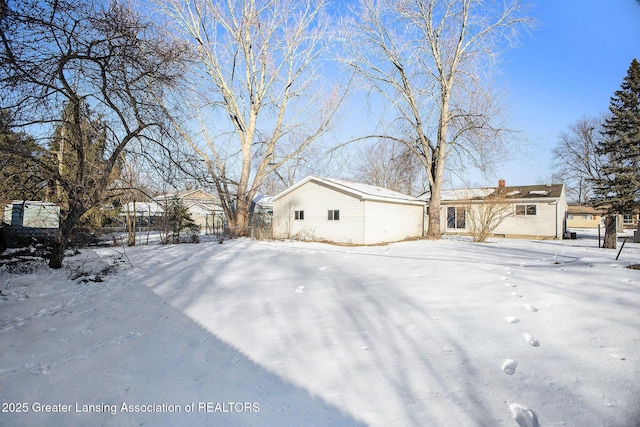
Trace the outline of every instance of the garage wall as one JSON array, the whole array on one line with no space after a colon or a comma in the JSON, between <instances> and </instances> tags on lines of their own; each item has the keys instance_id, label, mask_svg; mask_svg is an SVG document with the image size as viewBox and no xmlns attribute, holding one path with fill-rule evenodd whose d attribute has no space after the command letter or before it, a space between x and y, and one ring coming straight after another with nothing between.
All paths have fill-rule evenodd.
<instances>
[{"instance_id":1,"label":"garage wall","mask_svg":"<svg viewBox=\"0 0 640 427\"><path fill-rule=\"evenodd\" d=\"M422 236L423 224L423 205L415 205L392 203L367 200L365 204L365 243L368 244L397 241Z\"/></svg>"},{"instance_id":2,"label":"garage wall","mask_svg":"<svg viewBox=\"0 0 640 427\"><path fill-rule=\"evenodd\" d=\"M303 240L323 240L342 243L364 244L364 202L349 194L313 181L309 181L291 192L274 201L273 228L274 238L293 238ZM339 210L340 218L336 221L329 221L328 216L328 210ZM295 220L295 211L304 211L304 220Z\"/></svg>"}]
</instances>

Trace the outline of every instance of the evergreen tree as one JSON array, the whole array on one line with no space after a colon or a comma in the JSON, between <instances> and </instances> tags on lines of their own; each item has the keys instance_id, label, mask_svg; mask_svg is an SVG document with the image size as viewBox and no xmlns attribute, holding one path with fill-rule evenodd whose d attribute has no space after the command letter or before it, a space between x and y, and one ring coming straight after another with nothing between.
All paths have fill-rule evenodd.
<instances>
[{"instance_id":1,"label":"evergreen tree","mask_svg":"<svg viewBox=\"0 0 640 427\"><path fill-rule=\"evenodd\" d=\"M619 91L616 91L610 102L610 110L611 116L605 120L603 135L603 139L598 145L598 153L604 156L603 177L595 181L595 195L594 204L598 206L607 206L609 215L606 222L605 247L610 248L616 248L615 215L633 212L637 208L640 201L640 63L634 58Z\"/></svg>"},{"instance_id":2,"label":"evergreen tree","mask_svg":"<svg viewBox=\"0 0 640 427\"><path fill-rule=\"evenodd\" d=\"M12 121L8 110L0 109L0 200L45 200L45 189L48 175L38 161L46 156L46 150L42 147L30 136L21 132L15 132L12 128Z\"/></svg>"},{"instance_id":3,"label":"evergreen tree","mask_svg":"<svg viewBox=\"0 0 640 427\"><path fill-rule=\"evenodd\" d=\"M189 212L188 209L180 199L176 198L170 200L165 207L164 219L165 227L165 238L163 239L165 243L180 243L184 241L191 243L197 243L199 239L200 226L196 225Z\"/></svg>"}]
</instances>

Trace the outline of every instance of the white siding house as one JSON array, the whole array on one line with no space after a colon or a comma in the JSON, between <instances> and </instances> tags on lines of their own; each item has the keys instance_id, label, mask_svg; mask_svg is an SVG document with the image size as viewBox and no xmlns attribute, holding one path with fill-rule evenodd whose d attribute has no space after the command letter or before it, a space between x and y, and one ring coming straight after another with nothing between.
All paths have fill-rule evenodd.
<instances>
[{"instance_id":1,"label":"white siding house","mask_svg":"<svg viewBox=\"0 0 640 427\"><path fill-rule=\"evenodd\" d=\"M3 207L3 214L0 220L2 223L0 233L4 233L4 237L10 246L17 246L29 241L33 238L40 240L52 239L59 228L60 216L60 208L57 204L40 201L9 200L0 202L0 207Z\"/></svg>"},{"instance_id":2,"label":"white siding house","mask_svg":"<svg viewBox=\"0 0 640 427\"><path fill-rule=\"evenodd\" d=\"M560 184L548 185L506 186L502 180L500 186L493 188L480 188L443 191L441 200L440 221L442 229L445 234L470 235L470 219L480 217L479 212L498 200L504 210L503 219L493 232L493 236L541 239L563 239L566 228L566 213L568 208L564 185Z\"/></svg>"},{"instance_id":3,"label":"white siding house","mask_svg":"<svg viewBox=\"0 0 640 427\"><path fill-rule=\"evenodd\" d=\"M300 182L273 197L273 238L291 238L303 240L313 240L352 244L376 244L423 236L424 202L410 196L379 187L333 179L310 176Z\"/></svg>"}]
</instances>

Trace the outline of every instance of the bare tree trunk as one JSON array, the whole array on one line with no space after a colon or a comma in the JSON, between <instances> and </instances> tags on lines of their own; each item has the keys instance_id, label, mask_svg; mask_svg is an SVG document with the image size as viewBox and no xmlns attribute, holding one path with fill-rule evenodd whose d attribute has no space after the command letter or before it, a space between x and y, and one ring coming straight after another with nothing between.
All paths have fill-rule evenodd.
<instances>
[{"instance_id":1,"label":"bare tree trunk","mask_svg":"<svg viewBox=\"0 0 640 427\"><path fill-rule=\"evenodd\" d=\"M52 251L48 266L53 269L61 269L63 262L64 254L73 232L80 218L88 209L84 207L74 204L70 204L69 211L58 229L52 245Z\"/></svg>"},{"instance_id":2,"label":"bare tree trunk","mask_svg":"<svg viewBox=\"0 0 640 427\"><path fill-rule=\"evenodd\" d=\"M131 213L129 207L129 203L127 203L127 222L128 242L128 246L135 246L136 242L136 228L137 226L136 221L137 217L136 202L134 197L132 202L133 206L133 216Z\"/></svg>"},{"instance_id":3,"label":"bare tree trunk","mask_svg":"<svg viewBox=\"0 0 640 427\"><path fill-rule=\"evenodd\" d=\"M250 201L246 198L241 198L239 197L237 201L233 226L231 230L232 235L236 237L247 236L249 235L249 219Z\"/></svg>"},{"instance_id":4,"label":"bare tree trunk","mask_svg":"<svg viewBox=\"0 0 640 427\"><path fill-rule=\"evenodd\" d=\"M616 228L617 224L617 215L611 214L605 217L605 234L604 239L603 248L612 249L616 249L617 245L617 232Z\"/></svg>"},{"instance_id":5,"label":"bare tree trunk","mask_svg":"<svg viewBox=\"0 0 640 427\"><path fill-rule=\"evenodd\" d=\"M51 254L49 262L49 267L55 269L61 269L64 257L64 253L66 249L66 238L63 233L61 228L59 229L53 242Z\"/></svg>"},{"instance_id":6,"label":"bare tree trunk","mask_svg":"<svg viewBox=\"0 0 640 427\"><path fill-rule=\"evenodd\" d=\"M441 200L440 191L437 187L431 186L432 190L431 196L429 200L429 210L428 229L426 235L427 237L439 239L441 236L441 223L440 218L441 204Z\"/></svg>"},{"instance_id":7,"label":"bare tree trunk","mask_svg":"<svg viewBox=\"0 0 640 427\"><path fill-rule=\"evenodd\" d=\"M435 210L435 215L429 215L429 226L426 236L432 238L441 238L442 232L440 219L441 201L441 194L444 178L444 170L448 144L447 134L449 119L449 92L447 83L442 83L442 95L440 110L440 116L438 124L437 142L431 162L431 170L430 183L431 191L429 205L429 211Z\"/></svg>"}]
</instances>

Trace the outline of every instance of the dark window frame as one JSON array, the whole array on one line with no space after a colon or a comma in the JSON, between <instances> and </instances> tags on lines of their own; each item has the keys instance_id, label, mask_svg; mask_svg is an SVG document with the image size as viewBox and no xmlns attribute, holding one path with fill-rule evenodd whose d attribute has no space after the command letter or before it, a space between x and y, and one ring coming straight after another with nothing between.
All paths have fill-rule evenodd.
<instances>
[{"instance_id":1,"label":"dark window frame","mask_svg":"<svg viewBox=\"0 0 640 427\"><path fill-rule=\"evenodd\" d=\"M458 206L447 206L447 229L466 229L466 208Z\"/></svg>"},{"instance_id":2,"label":"dark window frame","mask_svg":"<svg viewBox=\"0 0 640 427\"><path fill-rule=\"evenodd\" d=\"M515 207L515 215L518 216L537 216L537 204L516 204Z\"/></svg>"}]
</instances>

